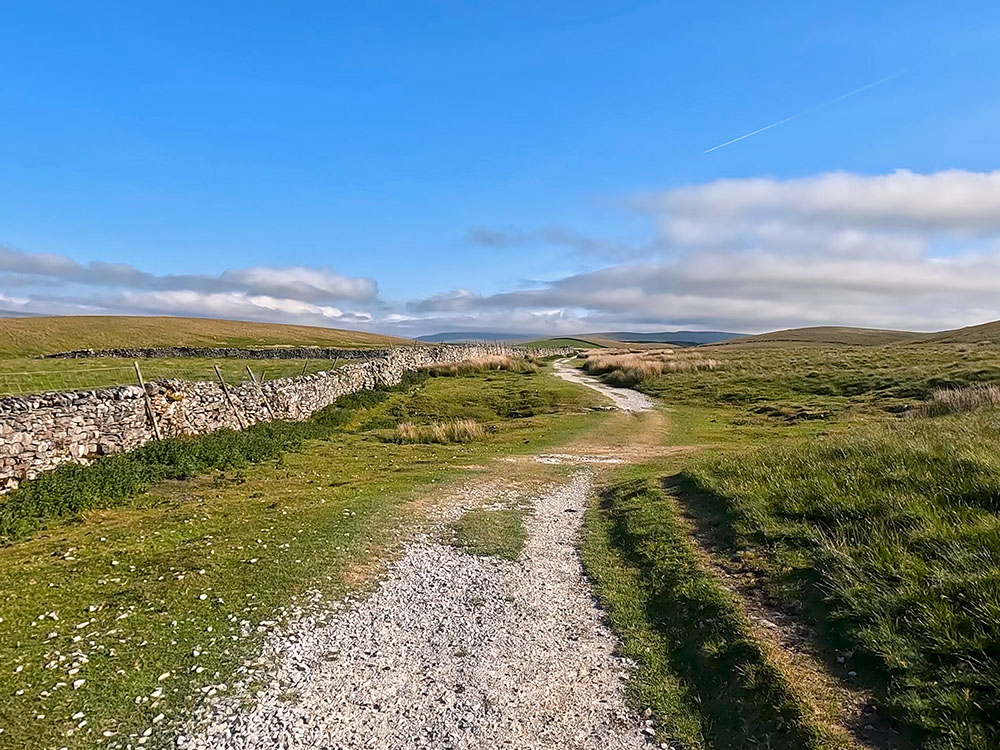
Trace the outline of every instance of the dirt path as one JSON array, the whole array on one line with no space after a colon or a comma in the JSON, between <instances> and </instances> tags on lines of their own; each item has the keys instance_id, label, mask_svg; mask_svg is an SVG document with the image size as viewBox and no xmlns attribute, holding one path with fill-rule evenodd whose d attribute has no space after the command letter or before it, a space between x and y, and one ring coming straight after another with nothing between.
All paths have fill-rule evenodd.
<instances>
[{"instance_id":1,"label":"dirt path","mask_svg":"<svg viewBox=\"0 0 1000 750\"><path fill-rule=\"evenodd\" d=\"M326 623L305 619L267 643L268 655L277 662L277 671L248 710L239 699L220 700L179 745L186 748L303 748L572 748L582 750L629 750L645 747L640 719L626 708L623 685L629 666L614 654L616 644L592 598L574 547L592 482L592 471L582 467L569 482L546 488L532 497L519 497L500 480L468 486L442 506L442 525L471 507L531 502L525 550L516 562L471 555L441 542L433 531L412 542L368 599L344 607Z\"/></svg>"},{"instance_id":2,"label":"dirt path","mask_svg":"<svg viewBox=\"0 0 1000 750\"><path fill-rule=\"evenodd\" d=\"M615 655L616 639L603 623L575 549L597 464L617 460L612 458L563 454L524 457L538 465L564 462L577 467L568 481L530 490L509 478L509 470L498 464L495 475L476 479L438 504L435 526L408 544L371 594L360 601L337 604L323 618L305 615L268 639L256 677L265 680L249 702L247 692L216 699L183 731L178 747L202 750L397 748L519 748L591 750L637 750L646 746L646 723L627 708L623 691L631 666ZM517 561L472 555L441 541L442 531L471 507L528 507L525 548ZM608 391L560 362L558 375L608 394L625 412L651 409L652 402L636 392Z\"/></svg>"},{"instance_id":3,"label":"dirt path","mask_svg":"<svg viewBox=\"0 0 1000 750\"><path fill-rule=\"evenodd\" d=\"M632 389L612 387L585 375L578 369L568 364L568 360L559 360L554 365L555 374L564 380L585 386L599 392L610 399L620 410L627 412L640 412L652 410L654 406L653 402L648 396Z\"/></svg>"}]
</instances>

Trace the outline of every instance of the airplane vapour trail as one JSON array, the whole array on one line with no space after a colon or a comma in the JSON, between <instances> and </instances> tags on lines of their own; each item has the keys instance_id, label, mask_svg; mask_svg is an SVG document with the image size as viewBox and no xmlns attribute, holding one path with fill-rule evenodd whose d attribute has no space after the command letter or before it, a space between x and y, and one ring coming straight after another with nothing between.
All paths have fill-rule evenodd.
<instances>
[{"instance_id":1,"label":"airplane vapour trail","mask_svg":"<svg viewBox=\"0 0 1000 750\"><path fill-rule=\"evenodd\" d=\"M881 85L901 75L905 71L901 70L858 88L777 121L705 150L704 153L709 153L733 144L760 133L791 121L822 108L832 105L858 94Z\"/></svg>"}]
</instances>

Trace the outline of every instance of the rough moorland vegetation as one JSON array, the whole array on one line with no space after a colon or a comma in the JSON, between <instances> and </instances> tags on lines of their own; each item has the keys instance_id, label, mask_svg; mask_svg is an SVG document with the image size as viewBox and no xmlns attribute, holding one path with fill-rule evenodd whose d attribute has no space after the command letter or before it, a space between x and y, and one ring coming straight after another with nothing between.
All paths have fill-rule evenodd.
<instances>
[{"instance_id":1,"label":"rough moorland vegetation","mask_svg":"<svg viewBox=\"0 0 1000 750\"><path fill-rule=\"evenodd\" d=\"M702 354L720 362L712 369L665 371L636 384L673 409L675 440L704 444L699 454L665 460L648 468L651 491L612 491L589 525L606 552L592 565L605 598L626 598L613 576L599 574L615 551L654 588L641 594L669 600L691 595L706 612L716 593L656 572L673 559L678 519L688 517L713 539L712 554L737 574L753 578L777 606L815 631L819 648L852 687L870 692L873 712L861 722L920 748L985 750L1000 745L1000 467L995 447L1000 437L997 385L1000 380L1000 348L990 345L915 345L888 347L773 346L714 348ZM696 746L715 747L719 719L702 693L693 710ZM676 652L666 652L663 670L687 690L699 691ZM660 628L662 611L653 606L644 610L645 627ZM717 640L713 648L727 650L738 646L736 634ZM725 709L738 714L745 704L734 697ZM638 556L645 544L658 553Z\"/></svg>"}]
</instances>

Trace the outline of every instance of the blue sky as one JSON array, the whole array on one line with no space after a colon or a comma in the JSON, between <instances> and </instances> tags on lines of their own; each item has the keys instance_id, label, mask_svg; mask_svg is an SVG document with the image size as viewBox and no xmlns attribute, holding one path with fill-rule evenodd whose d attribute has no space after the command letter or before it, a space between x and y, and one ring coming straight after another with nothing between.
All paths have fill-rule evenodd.
<instances>
[{"instance_id":1,"label":"blue sky","mask_svg":"<svg viewBox=\"0 0 1000 750\"><path fill-rule=\"evenodd\" d=\"M875 179L904 169L929 179L884 183L881 194L912 190L933 203L948 169L967 176L947 183L957 196L987 184L982 216L1000 213L992 179L1000 148L1000 5L980 2L696 3L633 2L129 3L5 2L0 30L0 309L39 312L170 312L340 324L419 332L455 326L580 329L619 326L761 328L825 322L941 328L993 316L990 287L973 300L963 288L872 290L864 284L830 295L840 302L818 309L805 281L797 305L789 297L787 268L841 258L839 277L871 273L870 260L929 264L928 277L944 261L956 277L992 269L1000 229L968 217L919 228L890 206L874 221L843 210L821 223L782 206L779 223L800 241L767 239L775 216L755 202L739 218L741 237L704 237L717 220L697 207L698 238L678 231L689 190L720 184L800 185L828 201L824 182L795 183L836 172ZM735 291L733 279L687 300L691 264L724 262L765 277L769 267L781 288ZM198 283L115 280L67 269L71 263L122 263L155 277L198 276ZM891 81L709 154L705 149L898 72ZM813 238L853 232L865 236L852 256ZM281 291L245 282L269 274L240 270L284 269ZM751 313L776 295L783 299L764 314ZM378 288L347 283L369 278ZM713 316L710 300L726 300Z\"/></svg>"}]
</instances>

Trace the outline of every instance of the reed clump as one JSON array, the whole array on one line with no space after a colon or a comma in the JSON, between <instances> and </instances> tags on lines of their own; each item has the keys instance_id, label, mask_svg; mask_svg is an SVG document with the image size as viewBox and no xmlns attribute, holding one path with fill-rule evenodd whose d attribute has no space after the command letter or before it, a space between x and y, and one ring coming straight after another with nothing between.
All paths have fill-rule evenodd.
<instances>
[{"instance_id":1,"label":"reed clump","mask_svg":"<svg viewBox=\"0 0 1000 750\"><path fill-rule=\"evenodd\" d=\"M931 417L949 414L975 411L979 409L1000 405L1000 386L993 384L977 384L968 386L937 389L932 392L929 399L915 408L913 414L919 417Z\"/></svg>"},{"instance_id":2,"label":"reed clump","mask_svg":"<svg viewBox=\"0 0 1000 750\"><path fill-rule=\"evenodd\" d=\"M426 424L416 424L412 422L404 422L396 427L392 441L400 443L466 443L482 438L486 431L479 423L472 419L457 419L449 421Z\"/></svg>"},{"instance_id":3,"label":"reed clump","mask_svg":"<svg viewBox=\"0 0 1000 750\"><path fill-rule=\"evenodd\" d=\"M717 369L722 364L717 360L706 357L701 352L670 349L660 349L640 352L594 352L586 354L583 370L594 375L603 375L608 383L619 386L630 387L672 373L691 372Z\"/></svg>"},{"instance_id":4,"label":"reed clump","mask_svg":"<svg viewBox=\"0 0 1000 750\"><path fill-rule=\"evenodd\" d=\"M538 372L540 368L532 358L506 355L488 355L480 357L473 358L458 362L451 362L432 365L424 368L431 377L451 377L477 374L489 371L505 371L520 374L529 374Z\"/></svg>"}]
</instances>

